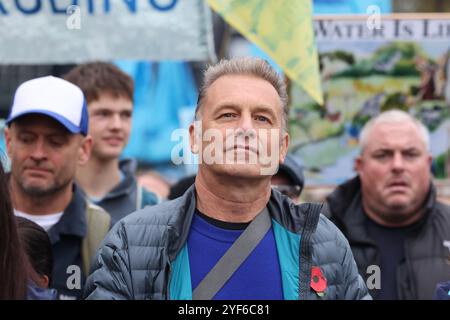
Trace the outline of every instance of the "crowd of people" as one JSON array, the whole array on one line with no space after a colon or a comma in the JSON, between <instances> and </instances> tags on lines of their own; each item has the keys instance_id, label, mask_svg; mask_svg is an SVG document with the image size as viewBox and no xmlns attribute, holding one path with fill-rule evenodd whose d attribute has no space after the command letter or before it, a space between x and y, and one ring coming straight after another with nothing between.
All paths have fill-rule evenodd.
<instances>
[{"instance_id":1,"label":"crowd of people","mask_svg":"<svg viewBox=\"0 0 450 320\"><path fill-rule=\"evenodd\" d=\"M46 76L24 82L16 89L5 132L7 155L12 165L9 173L0 166L0 299L249 299L256 300L353 299L450 299L450 208L436 200L436 191L432 181L428 131L420 122L404 111L394 110L382 113L366 123L359 138L360 152L354 163L357 176L339 186L322 204L300 203L299 198L305 184L301 165L289 154L288 97L284 80L265 60L246 57L220 61L205 71L193 122L189 129L191 151L200 157L197 175L184 178L165 192L138 184L136 160L120 158L131 132L133 105L133 80L111 63L88 63L77 66L61 78Z\"/></svg>"}]
</instances>

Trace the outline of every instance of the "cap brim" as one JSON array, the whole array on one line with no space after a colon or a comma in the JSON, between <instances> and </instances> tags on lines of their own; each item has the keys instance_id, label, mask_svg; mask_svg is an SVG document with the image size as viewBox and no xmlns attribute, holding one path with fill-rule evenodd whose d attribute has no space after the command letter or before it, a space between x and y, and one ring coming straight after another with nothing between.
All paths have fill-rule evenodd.
<instances>
[{"instance_id":1,"label":"cap brim","mask_svg":"<svg viewBox=\"0 0 450 320\"><path fill-rule=\"evenodd\" d=\"M47 110L41 110L35 109L37 110L28 110L24 112L20 113L17 114L12 117L11 116L6 120L6 124L8 125L15 120L23 116L33 114L44 115L49 117L55 120L64 126L67 130L73 134L75 134L82 133L81 129L65 118L58 114Z\"/></svg>"}]
</instances>

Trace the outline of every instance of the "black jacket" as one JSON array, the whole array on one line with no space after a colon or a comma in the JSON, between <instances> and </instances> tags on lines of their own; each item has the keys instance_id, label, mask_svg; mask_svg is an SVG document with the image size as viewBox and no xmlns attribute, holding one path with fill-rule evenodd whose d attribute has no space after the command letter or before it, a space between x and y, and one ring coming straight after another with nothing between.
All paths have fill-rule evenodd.
<instances>
[{"instance_id":1,"label":"black jacket","mask_svg":"<svg viewBox=\"0 0 450 320\"><path fill-rule=\"evenodd\" d=\"M450 240L450 207L438 202L436 198L436 191L432 184L425 204L426 208L426 213L423 219L408 231L405 241L405 261L397 266L397 295L399 299L432 299L437 283L450 279L450 251L444 244L444 240ZM380 265L380 253L376 243L368 235L361 199L360 180L356 177L339 186L332 194L327 197L328 211L327 215L337 225L348 239L360 273L365 280L372 274L367 272L367 267L371 265ZM378 290L374 289L369 292L375 300L377 298Z\"/></svg>"},{"instance_id":2,"label":"black jacket","mask_svg":"<svg viewBox=\"0 0 450 320\"><path fill-rule=\"evenodd\" d=\"M87 234L86 207L86 199L78 186L74 184L73 189L73 193L71 201L58 222L47 231L52 245L53 255L54 258L53 263L52 282L51 287L58 290L58 299L66 300L79 299L81 298L86 276L82 267L81 244L83 239Z\"/></svg>"}]
</instances>

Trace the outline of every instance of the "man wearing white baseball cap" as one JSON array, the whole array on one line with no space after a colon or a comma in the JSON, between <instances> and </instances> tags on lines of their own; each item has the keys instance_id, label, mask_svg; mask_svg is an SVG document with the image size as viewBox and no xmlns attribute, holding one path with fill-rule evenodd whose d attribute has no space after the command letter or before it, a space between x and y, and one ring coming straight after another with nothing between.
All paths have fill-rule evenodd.
<instances>
[{"instance_id":1,"label":"man wearing white baseball cap","mask_svg":"<svg viewBox=\"0 0 450 320\"><path fill-rule=\"evenodd\" d=\"M81 297L85 278L93 250L88 248L100 240L93 240L91 236L92 221L102 221L97 225L97 229L107 224L105 228L109 228L109 216L101 209L94 206L85 199L80 189L74 182L77 165L87 162L92 148L92 139L88 134L88 115L85 101L82 91L76 86L62 79L51 76L47 76L26 81L18 87L7 123L8 127L5 131L7 151L11 161L11 171L9 181L15 214L31 220L43 227L48 233L52 244L54 263L51 287L56 288L61 299L76 299Z\"/></svg>"}]
</instances>

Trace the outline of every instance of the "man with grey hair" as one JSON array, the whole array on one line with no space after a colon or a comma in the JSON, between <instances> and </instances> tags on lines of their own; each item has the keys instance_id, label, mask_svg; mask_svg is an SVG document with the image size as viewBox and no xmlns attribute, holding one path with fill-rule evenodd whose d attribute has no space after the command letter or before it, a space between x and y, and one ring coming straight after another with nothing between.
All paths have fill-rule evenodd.
<instances>
[{"instance_id":1,"label":"man with grey hair","mask_svg":"<svg viewBox=\"0 0 450 320\"><path fill-rule=\"evenodd\" d=\"M407 113L399 110L392 110L383 113L369 121L362 130L360 137L360 154L355 161L356 177L339 186L327 199L327 214L344 233L349 241L361 275L366 278L369 290L374 299L432 299L437 283L450 278L450 254L448 241L450 240L450 208L437 201L435 188L432 183L430 168L432 159L429 150L429 131L416 119Z\"/></svg>"},{"instance_id":2,"label":"man with grey hair","mask_svg":"<svg viewBox=\"0 0 450 320\"><path fill-rule=\"evenodd\" d=\"M290 198L271 188L272 172L263 170L266 164L260 160L262 154L278 164L284 161L287 152L289 137L286 128L286 88L281 78L264 60L252 58L238 58L222 61L206 70L204 85L201 90L196 115L197 125L190 125L191 150L201 158L195 184L177 199L138 211L119 221L107 236L99 252L87 285L86 294L88 299L167 299L174 300L245 299L270 300L315 299L369 299L367 289L359 274L348 243L342 234L330 221L320 214L321 206L310 204L295 205Z\"/></svg>"}]
</instances>

